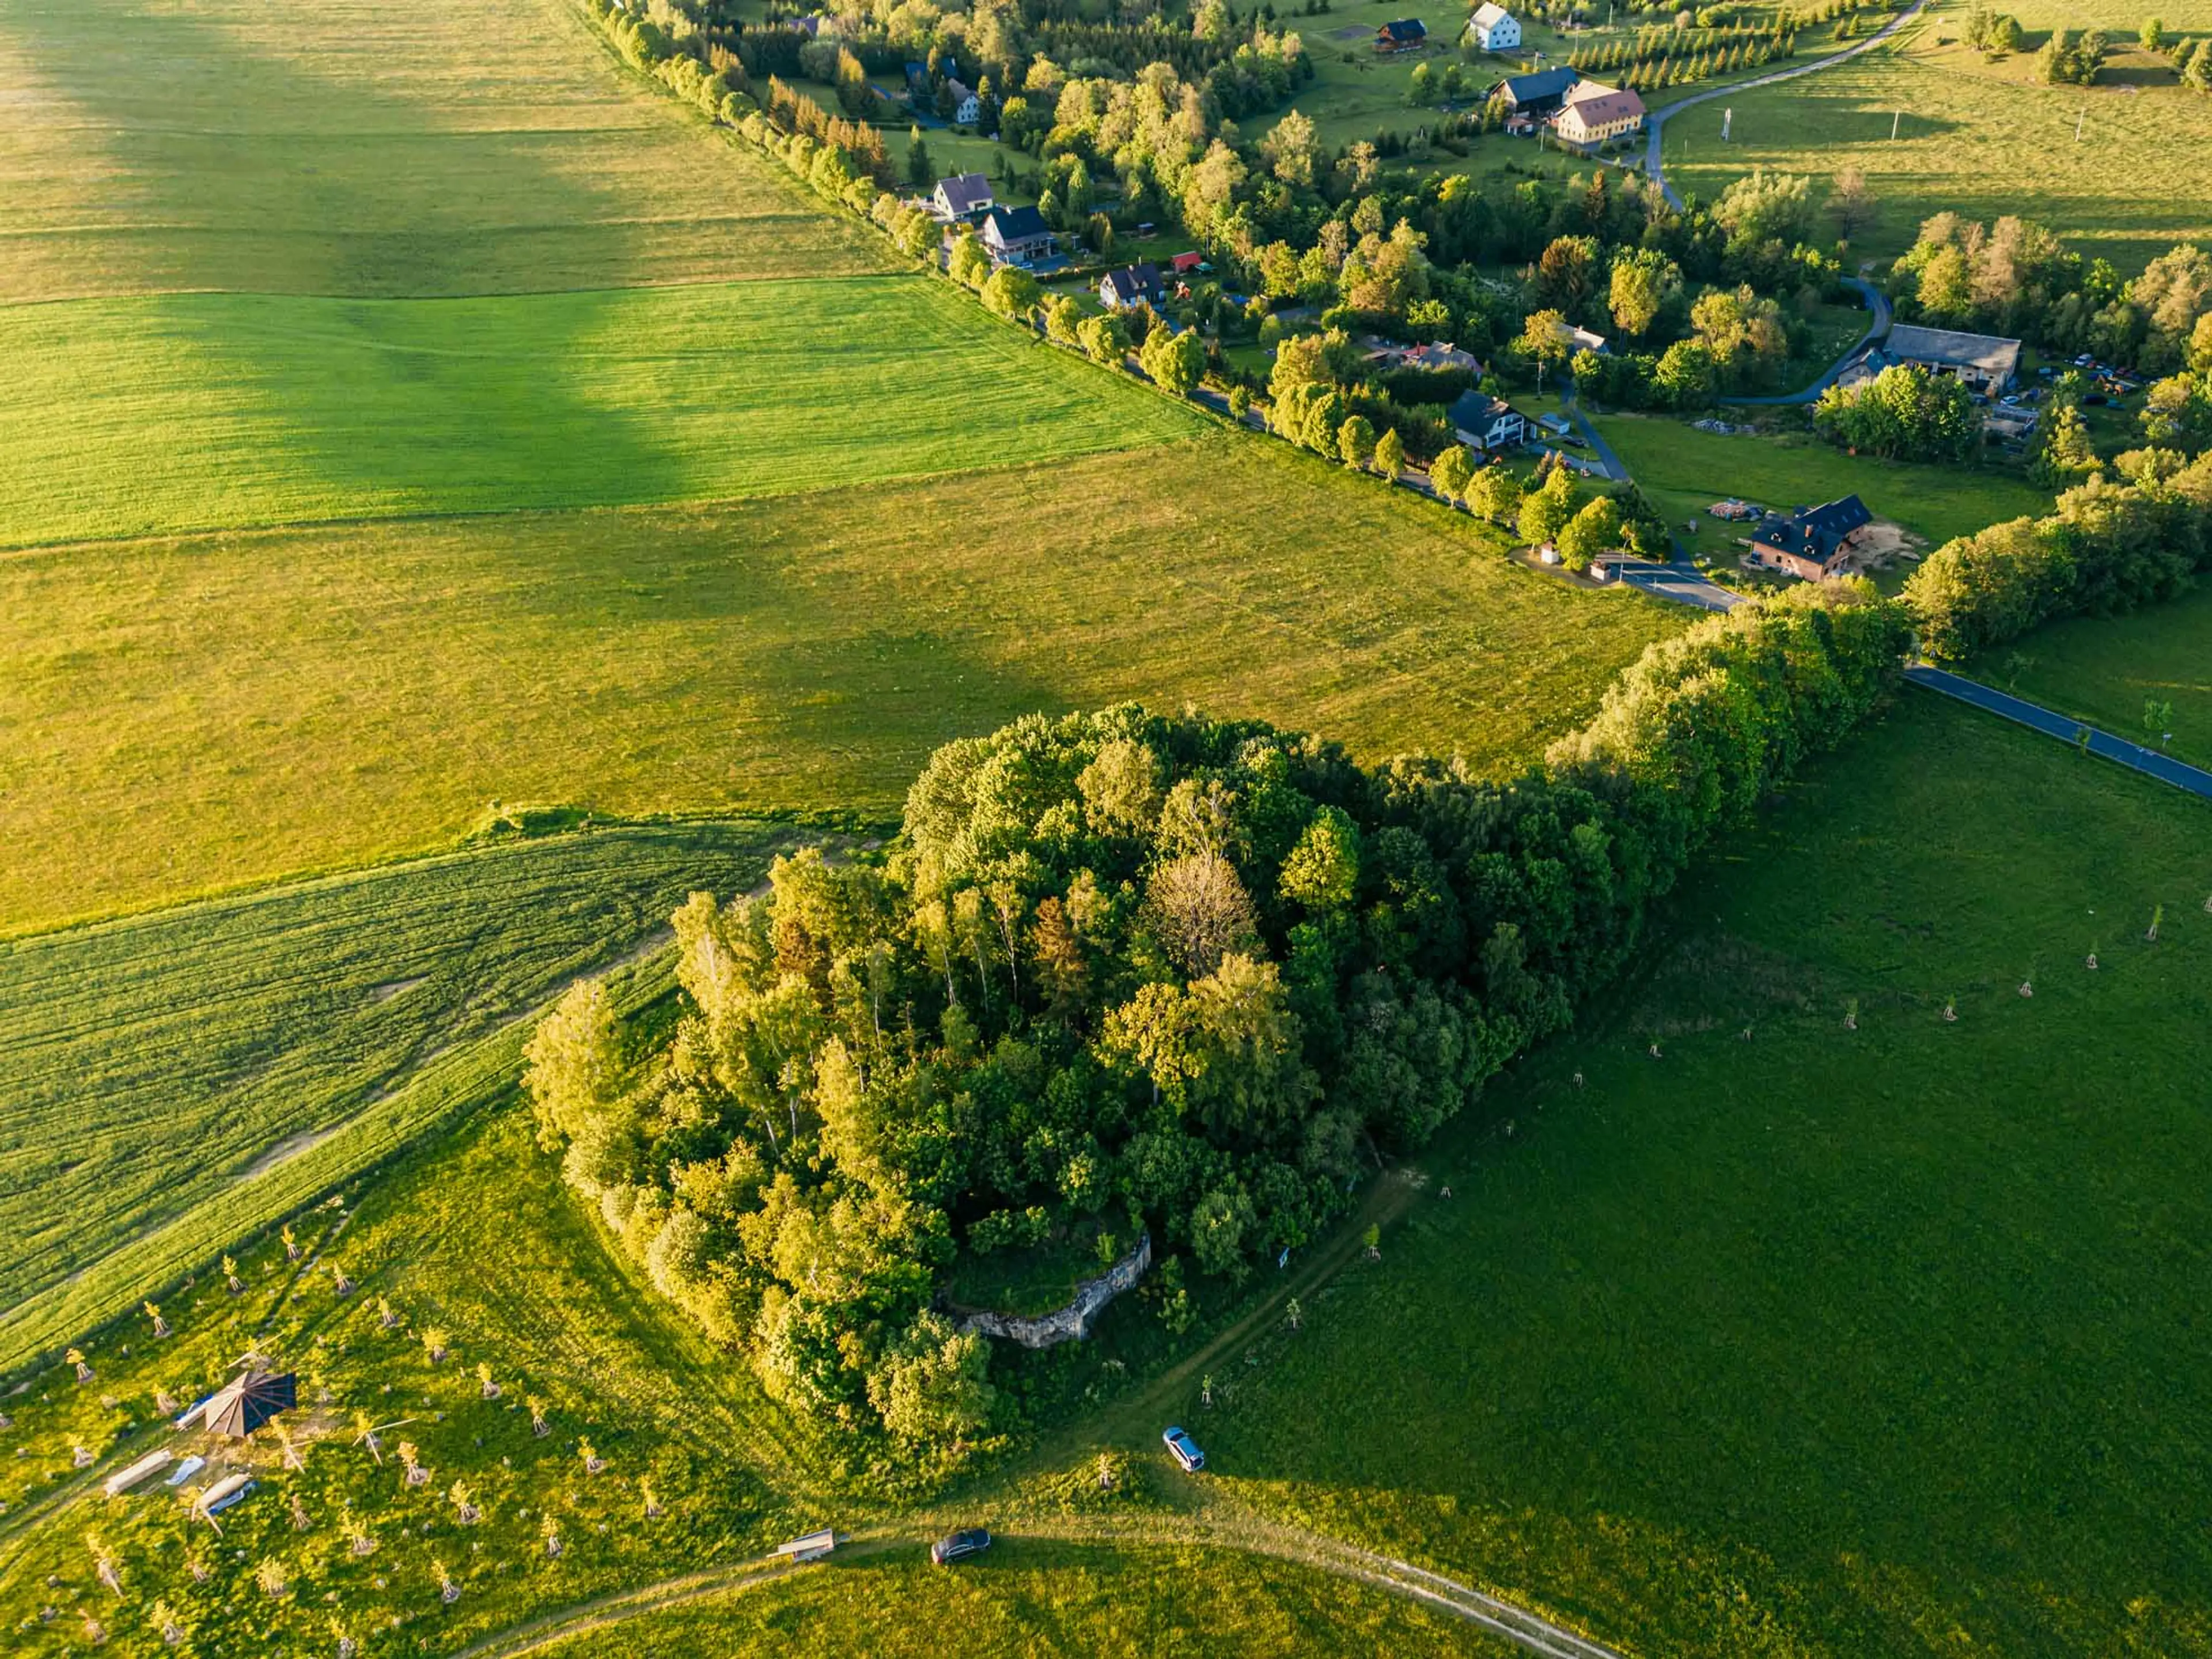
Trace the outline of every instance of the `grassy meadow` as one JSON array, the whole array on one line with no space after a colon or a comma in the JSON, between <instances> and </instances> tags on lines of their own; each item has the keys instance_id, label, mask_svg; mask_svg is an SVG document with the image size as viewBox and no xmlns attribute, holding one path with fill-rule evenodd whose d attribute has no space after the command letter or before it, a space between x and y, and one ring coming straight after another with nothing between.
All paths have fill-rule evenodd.
<instances>
[{"instance_id":1,"label":"grassy meadow","mask_svg":"<svg viewBox=\"0 0 2212 1659\"><path fill-rule=\"evenodd\" d=\"M0 1060L11 1081L0 1110L0 1369L10 1368L204 1262L232 1240L287 1212L462 1105L503 1091L513 1073L523 1018L578 975L600 970L658 932L690 890L744 891L760 879L787 830L743 823L636 826L509 842L0 945Z\"/></svg>"},{"instance_id":2,"label":"grassy meadow","mask_svg":"<svg viewBox=\"0 0 2212 1659\"><path fill-rule=\"evenodd\" d=\"M1684 615L1632 595L1585 595L1508 563L1474 523L1279 447L1219 434L1175 446L987 473L725 505L337 526L58 549L0 558L0 783L18 856L0 866L0 930L18 929L441 844L471 824L487 800L575 804L632 817L668 810L848 809L894 817L915 770L937 744L1038 708L1184 700L1337 735L1366 756L1457 749L1489 770L1512 770L1593 710L1604 681Z\"/></svg>"},{"instance_id":3,"label":"grassy meadow","mask_svg":"<svg viewBox=\"0 0 2212 1659\"><path fill-rule=\"evenodd\" d=\"M1674 528L1694 518L1700 530L1684 538L1706 552L1732 548L1744 528L1709 518L1705 509L1717 501L1737 495L1770 507L1811 505L1856 491L1872 511L1933 545L2012 518L2048 511L2051 498L2015 473L1920 465L1851 456L1808 434L1724 435L1698 430L1686 422L1660 416L1604 416L1600 427L1644 490Z\"/></svg>"},{"instance_id":4,"label":"grassy meadow","mask_svg":"<svg viewBox=\"0 0 2212 1659\"><path fill-rule=\"evenodd\" d=\"M564 0L459 0L436 6L353 0L295 0L277 9L234 0L185 0L154 8L121 0L21 0L0 18L0 302L183 289L333 295L467 295L703 282L757 276L828 276L886 269L884 245L854 224L823 213L793 184L726 143L704 141L697 118L623 77Z\"/></svg>"},{"instance_id":5,"label":"grassy meadow","mask_svg":"<svg viewBox=\"0 0 2212 1659\"><path fill-rule=\"evenodd\" d=\"M2195 1523L2212 1343L2193 1310L2207 1263L2203 1079L2212 1061L2212 873L2203 805L1977 714L1913 693L1694 879L1619 1000L1530 1062L1416 1163L1428 1182L1409 1220L1308 1308L1304 1331L1266 1337L1199 1425L1217 1479L1260 1506L1505 1589L1641 1653L2202 1655L2212 1651L2212 1559ZM2142 937L2157 903L2166 917L2155 945Z\"/></svg>"},{"instance_id":6,"label":"grassy meadow","mask_svg":"<svg viewBox=\"0 0 2212 1659\"><path fill-rule=\"evenodd\" d=\"M2143 724L2146 702L2170 703L2173 711L2169 752L2193 764L2212 770L2212 592L2201 590L2172 604L2113 618L2075 618L2054 623L2014 643L1988 653L1968 671L1987 681L2136 741L2156 741Z\"/></svg>"},{"instance_id":7,"label":"grassy meadow","mask_svg":"<svg viewBox=\"0 0 2212 1659\"><path fill-rule=\"evenodd\" d=\"M1760 165L1826 179L1845 165L1861 168L1880 207L1875 224L1857 239L1861 257L1893 257L1911 244L1923 219L1947 209L1984 222L2016 212L2048 222L2087 256L2103 256L2131 273L2179 240L2212 237L2212 198L2203 188L2197 157L2212 132L2212 103L2173 88L2170 71L2154 77L2112 76L2094 88L2051 88L2033 82L2028 61L2057 16L2020 11L2031 32L2028 53L1992 66L1956 41L1966 9L1948 5L1887 44L1830 70L1726 100L1734 115L1730 142L1722 143L1723 102L1703 105L1668 121L1664 158L1669 183L1711 201L1733 179ZM2155 8L2178 32L2212 30L2201 9ZM2065 23L2087 27L2094 13L2066 7ZM2130 16L2120 26L2130 40L2141 17Z\"/></svg>"},{"instance_id":8,"label":"grassy meadow","mask_svg":"<svg viewBox=\"0 0 2212 1659\"><path fill-rule=\"evenodd\" d=\"M1199 430L1201 416L996 322L947 285L910 275L410 302L195 294L0 309L0 353L15 368L0 396L0 465L42 485L0 506L0 546L313 520L775 494L998 465L1014 449L1030 460L1159 442Z\"/></svg>"}]
</instances>

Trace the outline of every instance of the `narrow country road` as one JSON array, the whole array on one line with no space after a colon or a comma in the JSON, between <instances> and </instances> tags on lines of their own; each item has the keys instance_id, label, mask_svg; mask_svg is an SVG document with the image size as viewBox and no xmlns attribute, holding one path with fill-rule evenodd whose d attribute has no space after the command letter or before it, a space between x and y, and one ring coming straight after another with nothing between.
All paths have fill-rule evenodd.
<instances>
[{"instance_id":1,"label":"narrow country road","mask_svg":"<svg viewBox=\"0 0 2212 1659\"><path fill-rule=\"evenodd\" d=\"M1906 680L2069 743L2080 744L2086 733L2087 752L2112 761L2201 798L2212 799L2212 774L2087 725L2081 721L1923 663L1905 669Z\"/></svg>"},{"instance_id":2,"label":"narrow country road","mask_svg":"<svg viewBox=\"0 0 2212 1659\"><path fill-rule=\"evenodd\" d=\"M1792 393L1763 396L1728 396L1718 398L1720 404L1734 406L1780 406L1814 403L1869 347L1887 336L1894 316L1890 301L1877 287L1860 276L1844 277L1844 283L1859 294L1871 314L1869 326L1857 342L1843 354L1820 379L1809 386Z\"/></svg>"},{"instance_id":3,"label":"narrow country road","mask_svg":"<svg viewBox=\"0 0 2212 1659\"><path fill-rule=\"evenodd\" d=\"M1665 179L1662 151L1664 124L1670 118L1686 110L1711 101L1820 71L1850 59L1889 40L1921 15L1928 0L1915 0L1910 7L1875 33L1832 55L1767 75L1697 94L1652 112L1648 116L1645 170L1650 179L1660 186L1668 202L1679 209L1683 205L1680 197Z\"/></svg>"}]
</instances>

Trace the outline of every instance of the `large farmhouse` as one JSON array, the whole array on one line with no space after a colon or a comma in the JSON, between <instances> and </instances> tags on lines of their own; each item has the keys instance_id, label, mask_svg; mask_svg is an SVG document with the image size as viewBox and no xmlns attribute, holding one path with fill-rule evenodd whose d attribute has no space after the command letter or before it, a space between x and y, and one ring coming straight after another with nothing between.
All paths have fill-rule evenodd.
<instances>
[{"instance_id":1,"label":"large farmhouse","mask_svg":"<svg viewBox=\"0 0 2212 1659\"><path fill-rule=\"evenodd\" d=\"M2016 376L2022 349L2021 340L1917 326L1896 325L1874 355L1887 364L1913 364L1934 373L1954 375L1977 392L1992 395L2009 388Z\"/></svg>"},{"instance_id":2,"label":"large farmhouse","mask_svg":"<svg viewBox=\"0 0 2212 1659\"><path fill-rule=\"evenodd\" d=\"M1501 52L1520 46L1522 37L1520 25L1513 15L1492 0L1486 0L1470 16L1467 33L1482 51L1493 52Z\"/></svg>"},{"instance_id":3,"label":"large farmhouse","mask_svg":"<svg viewBox=\"0 0 2212 1659\"><path fill-rule=\"evenodd\" d=\"M1813 580L1835 575L1846 562L1852 549L1872 521L1871 514L1856 494L1810 508L1800 507L1787 514L1770 514L1761 520L1753 533L1751 563Z\"/></svg>"},{"instance_id":4,"label":"large farmhouse","mask_svg":"<svg viewBox=\"0 0 2212 1659\"><path fill-rule=\"evenodd\" d=\"M1646 118L1645 106L1633 89L1614 89L1594 82L1583 81L1571 92L1553 123L1553 131L1562 143L1586 151L1614 137L1639 130Z\"/></svg>"}]
</instances>

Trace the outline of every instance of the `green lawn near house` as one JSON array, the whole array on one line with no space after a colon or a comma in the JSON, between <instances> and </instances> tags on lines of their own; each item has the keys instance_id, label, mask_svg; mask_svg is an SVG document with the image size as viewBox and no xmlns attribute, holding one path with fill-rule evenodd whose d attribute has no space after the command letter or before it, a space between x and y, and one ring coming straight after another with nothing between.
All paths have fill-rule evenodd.
<instances>
[{"instance_id":1,"label":"green lawn near house","mask_svg":"<svg viewBox=\"0 0 2212 1659\"><path fill-rule=\"evenodd\" d=\"M1770 508L1814 504L1856 492L1876 517L1891 520L1931 547L1995 522L2049 510L2051 497L2014 473L1990 468L1972 469L1897 463L1849 454L1804 432L1717 434L1698 429L1685 420L1665 416L1617 415L1601 417L1596 423L1644 490L1686 541L1701 551L1731 557L1744 528L1710 518L1705 510L1716 501L1737 496ZM1721 418L1746 423L1759 411L1723 408ZM1682 528L1692 518L1700 524L1694 536Z\"/></svg>"},{"instance_id":2,"label":"green lawn near house","mask_svg":"<svg viewBox=\"0 0 2212 1659\"><path fill-rule=\"evenodd\" d=\"M1201 417L1005 325L943 283L905 276L404 302L196 294L0 310L0 351L15 371L0 393L0 465L41 486L0 505L0 544L20 544L274 523L776 494L1158 443L1199 430Z\"/></svg>"},{"instance_id":3,"label":"green lawn near house","mask_svg":"<svg viewBox=\"0 0 2212 1659\"><path fill-rule=\"evenodd\" d=\"M0 945L0 1060L11 1081L0 1110L0 1235L11 1242L0 1263L0 1370L69 1339L398 1147L460 1106L510 1087L523 1030L516 1024L575 976L603 969L665 927L668 915L695 887L745 890L790 837L784 827L736 823L626 827L503 843Z\"/></svg>"},{"instance_id":4,"label":"green lawn near house","mask_svg":"<svg viewBox=\"0 0 2212 1659\"><path fill-rule=\"evenodd\" d=\"M2195 1310L2212 1212L2200 1175L2212 1139L2202 1083L2212 1064L2212 880L2203 804L1986 716L1914 690L1691 880L1646 960L1577 1032L1534 1057L1413 1164L1420 1182L1409 1219L1334 1289L1308 1298L1303 1332L1275 1328L1253 1348L1259 1365L1218 1364L1212 1413L1189 1398L1216 1480L1276 1511L1559 1610L1631 1652L1681 1656L2212 1653L2212 1567L2191 1524L2212 1343Z\"/></svg>"},{"instance_id":5,"label":"green lawn near house","mask_svg":"<svg viewBox=\"0 0 2212 1659\"><path fill-rule=\"evenodd\" d=\"M367 524L53 549L0 562L0 757L15 855L0 865L0 930L23 928L442 845L472 824L487 801L578 804L622 815L799 808L895 817L915 769L945 740L990 731L1025 712L1145 698L1340 734L1363 756L1460 750L1483 769L1512 771L1591 713L1607 679L1686 615L1639 597L1577 593L1504 562L1498 538L1467 519L1273 443L1218 434L1177 445L915 482L706 506Z\"/></svg>"},{"instance_id":6,"label":"green lawn near house","mask_svg":"<svg viewBox=\"0 0 2212 1659\"><path fill-rule=\"evenodd\" d=\"M724 140L702 143L703 120L623 69L568 0L458 0L434 8L356 0L295 0L279 9L224 0L148 7L122 0L25 0L0 15L0 302L191 289L327 295L470 295L884 270L896 259L861 227L825 212L776 168Z\"/></svg>"}]
</instances>

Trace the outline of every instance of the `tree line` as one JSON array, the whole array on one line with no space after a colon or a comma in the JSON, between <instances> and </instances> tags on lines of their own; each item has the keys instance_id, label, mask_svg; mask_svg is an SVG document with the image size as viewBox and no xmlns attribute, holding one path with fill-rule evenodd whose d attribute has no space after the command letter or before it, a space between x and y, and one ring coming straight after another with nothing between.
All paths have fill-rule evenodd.
<instances>
[{"instance_id":1,"label":"tree line","mask_svg":"<svg viewBox=\"0 0 2212 1659\"><path fill-rule=\"evenodd\" d=\"M574 987L531 1039L526 1086L544 1145L653 1283L803 1415L879 1434L908 1456L951 1452L1010 1425L1018 1409L994 1382L988 1348L939 1304L948 1273L960 1260L1071 1232L1103 1232L1116 1249L1149 1232L1163 1267L1233 1279L1319 1235L1380 1153L1417 1146L1627 962L1650 909L1715 835L1739 820L1807 754L1837 742L1891 685L1905 639L1902 611L1863 584L1822 584L1743 607L1653 647L1610 689L1595 719L1520 780L1500 785L1434 758L1358 767L1334 744L1256 723L1123 708L1017 724L938 750L908 793L902 836L882 857L836 864L812 852L779 860L761 897L695 896L675 917L682 1008L673 1022L624 1030L595 983Z\"/></svg>"}]
</instances>

